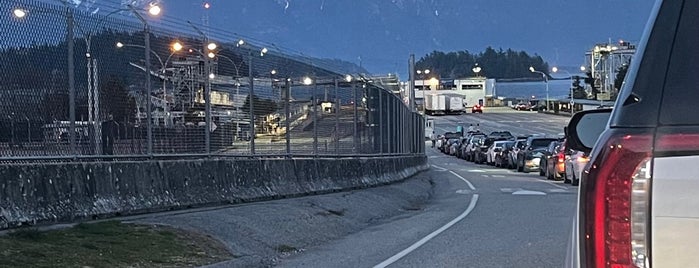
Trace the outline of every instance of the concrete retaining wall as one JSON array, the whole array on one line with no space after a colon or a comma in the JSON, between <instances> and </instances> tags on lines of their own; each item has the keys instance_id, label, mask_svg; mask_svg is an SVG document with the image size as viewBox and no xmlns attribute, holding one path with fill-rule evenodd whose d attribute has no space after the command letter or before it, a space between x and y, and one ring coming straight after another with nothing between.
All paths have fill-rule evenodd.
<instances>
[{"instance_id":1,"label":"concrete retaining wall","mask_svg":"<svg viewBox=\"0 0 699 268\"><path fill-rule=\"evenodd\" d=\"M211 205L254 201L367 187L399 181L427 168L427 159L423 156L406 157L322 159L219 159L195 160L42 164L0 165L0 230L17 226L71 221Z\"/></svg>"}]
</instances>

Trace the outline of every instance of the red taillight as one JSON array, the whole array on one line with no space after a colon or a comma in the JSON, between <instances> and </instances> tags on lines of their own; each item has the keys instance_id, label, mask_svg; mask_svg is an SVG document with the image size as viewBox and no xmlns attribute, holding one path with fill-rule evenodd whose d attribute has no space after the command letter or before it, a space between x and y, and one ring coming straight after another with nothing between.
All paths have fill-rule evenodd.
<instances>
[{"instance_id":1,"label":"red taillight","mask_svg":"<svg viewBox=\"0 0 699 268\"><path fill-rule=\"evenodd\" d=\"M655 146L657 151L694 151L699 150L699 134L693 133L675 133L669 134L659 133L657 138Z\"/></svg>"},{"instance_id":2,"label":"red taillight","mask_svg":"<svg viewBox=\"0 0 699 268\"><path fill-rule=\"evenodd\" d=\"M607 131L600 139L607 142L598 144L598 153L594 158L589 168L589 173L583 179L585 183L580 202L585 202L583 213L585 218L584 223L586 263L594 267L647 267L648 243L648 196L649 192L648 183L650 176L650 164L652 145L652 135L647 133L637 133L620 135L614 131Z\"/></svg>"},{"instance_id":3,"label":"red taillight","mask_svg":"<svg viewBox=\"0 0 699 268\"><path fill-rule=\"evenodd\" d=\"M565 155L562 153L558 153L557 156L557 162L562 163L565 161Z\"/></svg>"}]
</instances>

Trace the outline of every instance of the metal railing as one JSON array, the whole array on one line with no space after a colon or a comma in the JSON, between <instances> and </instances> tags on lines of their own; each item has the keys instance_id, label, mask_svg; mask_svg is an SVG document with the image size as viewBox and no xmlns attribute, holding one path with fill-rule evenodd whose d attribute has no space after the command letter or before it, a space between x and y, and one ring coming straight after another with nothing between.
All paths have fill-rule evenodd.
<instances>
[{"instance_id":1,"label":"metal railing","mask_svg":"<svg viewBox=\"0 0 699 268\"><path fill-rule=\"evenodd\" d=\"M23 14L3 13L0 17L0 59L0 101L0 161L45 160L67 161L89 159L130 159L147 157L268 156L303 157L369 155L399 155L424 153L424 121L420 115L411 111L402 100L370 77L347 72L318 60L255 44L222 31L189 22L181 23L166 17L151 18L138 7L102 6L98 13L79 9L57 0L54 4L33 0L9 0L0 3L1 10L22 10Z\"/></svg>"}]
</instances>

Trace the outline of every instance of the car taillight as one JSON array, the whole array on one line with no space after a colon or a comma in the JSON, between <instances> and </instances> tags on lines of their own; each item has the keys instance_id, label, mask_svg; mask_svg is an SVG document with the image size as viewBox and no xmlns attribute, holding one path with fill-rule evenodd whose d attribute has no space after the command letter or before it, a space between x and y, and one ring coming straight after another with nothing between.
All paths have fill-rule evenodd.
<instances>
[{"instance_id":1,"label":"car taillight","mask_svg":"<svg viewBox=\"0 0 699 268\"><path fill-rule=\"evenodd\" d=\"M590 166L587 175L583 177L584 186L581 190L581 200L584 204L583 212L584 222L586 262L589 266L614 268L631 267L648 267L649 241L649 196L650 192L649 183L651 176L652 135L646 132L625 133L621 134L614 130L607 130L599 140L606 142L598 144L598 152Z\"/></svg>"},{"instance_id":2,"label":"car taillight","mask_svg":"<svg viewBox=\"0 0 699 268\"><path fill-rule=\"evenodd\" d=\"M585 163L589 162L589 157L582 155L584 156L579 156L577 159L578 162Z\"/></svg>"},{"instance_id":3,"label":"car taillight","mask_svg":"<svg viewBox=\"0 0 699 268\"><path fill-rule=\"evenodd\" d=\"M562 163L565 161L565 155L562 153L558 153L557 156L557 162Z\"/></svg>"}]
</instances>

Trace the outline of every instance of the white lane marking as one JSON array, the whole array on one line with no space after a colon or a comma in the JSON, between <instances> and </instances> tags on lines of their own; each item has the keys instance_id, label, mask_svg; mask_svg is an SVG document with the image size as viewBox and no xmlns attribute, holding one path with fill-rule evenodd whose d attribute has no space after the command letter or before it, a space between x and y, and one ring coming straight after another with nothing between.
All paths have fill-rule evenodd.
<instances>
[{"instance_id":1,"label":"white lane marking","mask_svg":"<svg viewBox=\"0 0 699 268\"><path fill-rule=\"evenodd\" d=\"M435 165L431 165L431 167L433 167L439 170L440 171L447 171L447 169L445 168L440 167Z\"/></svg>"},{"instance_id":2,"label":"white lane marking","mask_svg":"<svg viewBox=\"0 0 699 268\"><path fill-rule=\"evenodd\" d=\"M521 188L501 188L500 191L504 193L511 193L522 190Z\"/></svg>"},{"instance_id":3,"label":"white lane marking","mask_svg":"<svg viewBox=\"0 0 699 268\"><path fill-rule=\"evenodd\" d=\"M543 180L539 179L539 181L543 182L558 188L561 189L568 190L568 188L563 186L561 186L546 180Z\"/></svg>"},{"instance_id":4,"label":"white lane marking","mask_svg":"<svg viewBox=\"0 0 699 268\"><path fill-rule=\"evenodd\" d=\"M463 181L468 185L471 190L475 190L476 189L471 182L466 179L460 175L455 172L450 170L449 172Z\"/></svg>"},{"instance_id":5,"label":"white lane marking","mask_svg":"<svg viewBox=\"0 0 699 268\"><path fill-rule=\"evenodd\" d=\"M546 193L538 191L524 190L520 190L518 191L512 192L512 195L535 195L542 196L546 195Z\"/></svg>"},{"instance_id":6,"label":"white lane marking","mask_svg":"<svg viewBox=\"0 0 699 268\"><path fill-rule=\"evenodd\" d=\"M490 175L493 177L503 178L507 176L501 175Z\"/></svg>"},{"instance_id":7,"label":"white lane marking","mask_svg":"<svg viewBox=\"0 0 699 268\"><path fill-rule=\"evenodd\" d=\"M470 172L484 173L487 171L483 170L475 169L471 169L467 171Z\"/></svg>"},{"instance_id":8,"label":"white lane marking","mask_svg":"<svg viewBox=\"0 0 699 268\"><path fill-rule=\"evenodd\" d=\"M490 176L488 175L481 175L482 177L486 177L486 178Z\"/></svg>"},{"instance_id":9,"label":"white lane marking","mask_svg":"<svg viewBox=\"0 0 699 268\"><path fill-rule=\"evenodd\" d=\"M556 189L548 189L548 192L553 193L564 193L568 191L566 189L562 189L558 188Z\"/></svg>"},{"instance_id":10,"label":"white lane marking","mask_svg":"<svg viewBox=\"0 0 699 268\"><path fill-rule=\"evenodd\" d=\"M445 225L436 230L402 251L386 260L374 266L374 268L383 268L388 266L392 264L405 256L421 246L430 240L449 228L463 219L475 208L479 196L478 194L474 194L467 209L460 215ZM459 177L466 181L463 177L456 175ZM471 187L470 182L469 185Z\"/></svg>"},{"instance_id":11,"label":"white lane marking","mask_svg":"<svg viewBox=\"0 0 699 268\"><path fill-rule=\"evenodd\" d=\"M383 268L397 261L421 246L438 235L463 219L470 214L475 207L480 194L474 194L471 199L469 205L465 211L457 217L448 223L426 236L421 239L407 248L386 260L373 267L375 268ZM460 175L451 170L448 171L466 183L472 191L476 190L472 183ZM449 170L435 165L430 165L438 169ZM468 190L458 190L457 193L464 193Z\"/></svg>"}]
</instances>

